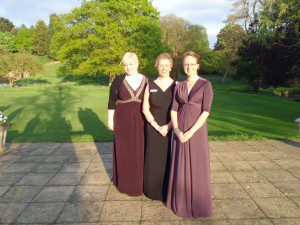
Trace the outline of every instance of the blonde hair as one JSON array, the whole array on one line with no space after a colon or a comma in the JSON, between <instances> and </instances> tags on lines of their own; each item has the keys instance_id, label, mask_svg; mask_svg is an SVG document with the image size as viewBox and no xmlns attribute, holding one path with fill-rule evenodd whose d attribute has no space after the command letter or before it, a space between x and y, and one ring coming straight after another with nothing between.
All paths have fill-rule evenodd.
<instances>
[{"instance_id":1,"label":"blonde hair","mask_svg":"<svg viewBox=\"0 0 300 225\"><path fill-rule=\"evenodd\" d=\"M128 59L132 59L138 66L138 58L136 54L131 52L126 52L123 57L121 62L122 62L123 65L124 63L124 62L128 60Z\"/></svg>"},{"instance_id":2,"label":"blonde hair","mask_svg":"<svg viewBox=\"0 0 300 225\"><path fill-rule=\"evenodd\" d=\"M192 51L189 51L185 53L184 54L182 58L182 63L184 63L185 58L189 56L190 56L196 59L197 63L197 64L201 65L201 60L200 55L199 55L196 53Z\"/></svg>"},{"instance_id":3,"label":"blonde hair","mask_svg":"<svg viewBox=\"0 0 300 225\"><path fill-rule=\"evenodd\" d=\"M159 61L163 59L166 59L170 61L171 67L172 69L173 65L173 60L170 54L168 53L163 53L161 54L156 58L155 63L155 67L158 68Z\"/></svg>"}]
</instances>

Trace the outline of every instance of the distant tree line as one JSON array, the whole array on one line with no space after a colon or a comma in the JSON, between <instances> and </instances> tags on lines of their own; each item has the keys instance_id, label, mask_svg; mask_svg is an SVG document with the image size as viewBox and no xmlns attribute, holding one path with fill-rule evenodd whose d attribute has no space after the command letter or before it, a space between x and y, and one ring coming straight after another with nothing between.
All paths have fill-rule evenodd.
<instances>
[{"instance_id":1,"label":"distant tree line","mask_svg":"<svg viewBox=\"0 0 300 225\"><path fill-rule=\"evenodd\" d=\"M221 69L223 72L229 70L235 78L245 80L256 91L261 87L276 87L280 86L291 87L299 87L300 71L300 35L299 31L300 17L300 2L295 0L235 0L233 4L233 13L227 18L226 25L218 35L218 41L215 46L214 51L214 55L218 60L218 55L227 60L222 59L219 65L223 65Z\"/></svg>"},{"instance_id":2,"label":"distant tree line","mask_svg":"<svg viewBox=\"0 0 300 225\"><path fill-rule=\"evenodd\" d=\"M227 19L224 26L219 33L213 51L209 47L209 43L205 27L192 24L188 21L174 15L159 16L159 12L153 7L151 1L145 0L122 0L118 1L108 0L93 0L89 1L83 1L81 7L75 8L70 13L58 15L52 14L48 25L40 19L35 25L28 28L24 25L17 28L7 19L0 17L0 46L4 46L8 51L14 53L18 52L34 54L39 56L48 55L62 63L58 73L62 75L67 75L97 77L107 77L111 79L116 75L122 73L121 58L125 51L133 51L139 55L141 72L151 75L157 74L153 66L155 58L162 52L170 52L173 56L175 64L171 74L176 78L181 71L181 55L188 50L192 50L202 55L202 62L201 73L222 75L222 82L228 76L246 81L255 91L261 86L285 86L294 87L299 85L299 1L293 0L235 0L233 4L233 12Z\"/></svg>"}]
</instances>

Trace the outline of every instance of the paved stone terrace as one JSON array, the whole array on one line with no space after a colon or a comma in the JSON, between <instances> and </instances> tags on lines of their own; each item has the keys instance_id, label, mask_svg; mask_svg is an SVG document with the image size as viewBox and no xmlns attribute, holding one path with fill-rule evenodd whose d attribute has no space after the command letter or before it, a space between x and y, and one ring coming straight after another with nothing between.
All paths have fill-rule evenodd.
<instances>
[{"instance_id":1,"label":"paved stone terrace","mask_svg":"<svg viewBox=\"0 0 300 225\"><path fill-rule=\"evenodd\" d=\"M118 192L111 183L112 167L112 143L22 143L10 144L7 150L0 154L0 224L112 224L129 225L142 224L163 225L172 224L239 225L293 225L300 224L300 181L300 149L299 142L263 141L247 141L245 142L211 142L210 147L213 201L214 216L208 219L184 219L177 217L159 202L150 200L144 196L138 197L129 197Z\"/></svg>"}]
</instances>

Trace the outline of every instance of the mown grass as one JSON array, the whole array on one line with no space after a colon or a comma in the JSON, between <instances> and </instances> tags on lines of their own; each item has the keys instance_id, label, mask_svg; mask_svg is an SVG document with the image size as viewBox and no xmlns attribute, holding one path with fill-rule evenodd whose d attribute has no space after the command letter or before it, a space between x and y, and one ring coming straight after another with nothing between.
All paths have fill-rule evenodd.
<instances>
[{"instance_id":1,"label":"mown grass","mask_svg":"<svg viewBox=\"0 0 300 225\"><path fill-rule=\"evenodd\" d=\"M105 142L113 140L113 133L107 129L107 106L109 87L94 84L80 85L76 82L66 82L61 78L57 78L56 70L60 64L43 58L45 66L45 71L35 77L18 82L16 87L12 88L6 87L0 89L0 110L4 112L13 124L9 128L7 140L11 142L38 142L51 141L56 142L101 141ZM294 121L299 115L299 103L287 99L269 95L254 94L239 92L247 86L233 80L222 85L217 76L208 76L207 79L211 80L215 92L213 104L208 124L210 140L247 140L270 139L299 139L299 132Z\"/></svg>"}]
</instances>

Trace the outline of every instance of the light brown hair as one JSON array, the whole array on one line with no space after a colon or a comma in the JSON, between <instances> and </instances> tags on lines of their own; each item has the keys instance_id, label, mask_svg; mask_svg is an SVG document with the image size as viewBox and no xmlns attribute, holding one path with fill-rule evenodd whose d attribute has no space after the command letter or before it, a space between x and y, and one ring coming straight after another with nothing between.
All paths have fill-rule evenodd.
<instances>
[{"instance_id":1,"label":"light brown hair","mask_svg":"<svg viewBox=\"0 0 300 225\"><path fill-rule=\"evenodd\" d=\"M192 51L187 51L189 52L185 52L182 58L182 63L183 63L186 57L190 56L195 58L197 62L197 64L201 65L201 60L200 55L199 55L196 53Z\"/></svg>"},{"instance_id":2,"label":"light brown hair","mask_svg":"<svg viewBox=\"0 0 300 225\"><path fill-rule=\"evenodd\" d=\"M171 69L173 66L173 60L170 54L168 53L164 53L160 54L156 59L155 62L155 67L158 68L159 61L163 59L166 59L170 61Z\"/></svg>"}]
</instances>

